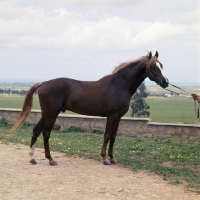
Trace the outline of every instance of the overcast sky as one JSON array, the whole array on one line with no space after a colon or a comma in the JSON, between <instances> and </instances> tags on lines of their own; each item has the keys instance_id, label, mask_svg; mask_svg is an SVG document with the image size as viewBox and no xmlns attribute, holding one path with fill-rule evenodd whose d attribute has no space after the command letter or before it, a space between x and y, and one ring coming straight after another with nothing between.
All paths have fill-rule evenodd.
<instances>
[{"instance_id":1,"label":"overcast sky","mask_svg":"<svg viewBox=\"0 0 200 200\"><path fill-rule=\"evenodd\" d=\"M170 82L196 82L200 85L200 0L83 0L36 0L32 1L22 0L0 0L0 82L7 80L13 80L42 81L60 77L68 77L83 80L96 80L109 73L118 65L122 62L136 59L144 55L150 50L154 54L156 50L159 52L159 60L164 66L164 71Z\"/></svg>"}]
</instances>

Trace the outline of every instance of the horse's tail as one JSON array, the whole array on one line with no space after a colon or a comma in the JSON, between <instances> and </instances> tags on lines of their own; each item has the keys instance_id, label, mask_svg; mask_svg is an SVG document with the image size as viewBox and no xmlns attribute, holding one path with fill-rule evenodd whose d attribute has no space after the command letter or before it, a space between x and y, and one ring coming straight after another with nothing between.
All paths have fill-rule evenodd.
<instances>
[{"instance_id":1,"label":"horse's tail","mask_svg":"<svg viewBox=\"0 0 200 200\"><path fill-rule=\"evenodd\" d=\"M11 133L16 132L21 126L24 122L26 118L30 112L32 108L33 104L32 101L33 103L33 95L36 90L40 87L42 83L37 83L33 85L29 90L26 95L24 102L23 107L18 120L11 130Z\"/></svg>"}]
</instances>

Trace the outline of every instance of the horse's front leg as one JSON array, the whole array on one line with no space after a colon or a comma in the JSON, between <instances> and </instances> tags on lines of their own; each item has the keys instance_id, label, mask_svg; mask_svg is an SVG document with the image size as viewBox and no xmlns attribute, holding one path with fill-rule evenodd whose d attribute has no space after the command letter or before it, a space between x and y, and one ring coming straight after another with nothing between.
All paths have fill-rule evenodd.
<instances>
[{"instance_id":1,"label":"horse's front leg","mask_svg":"<svg viewBox=\"0 0 200 200\"><path fill-rule=\"evenodd\" d=\"M108 155L110 158L110 162L113 164L117 164L117 162L115 158L114 157L113 151L113 147L115 140L116 136L116 132L111 136L109 146Z\"/></svg>"},{"instance_id":2,"label":"horse's front leg","mask_svg":"<svg viewBox=\"0 0 200 200\"><path fill-rule=\"evenodd\" d=\"M106 128L104 136L104 140L101 152L101 155L103 159L103 164L107 165L111 165L111 163L117 163L113 155L113 147L115 140L116 134L118 127L120 119L117 115L113 115L113 116L107 118ZM106 153L107 145L110 140L110 142L108 154L111 160L109 161L107 158Z\"/></svg>"}]
</instances>

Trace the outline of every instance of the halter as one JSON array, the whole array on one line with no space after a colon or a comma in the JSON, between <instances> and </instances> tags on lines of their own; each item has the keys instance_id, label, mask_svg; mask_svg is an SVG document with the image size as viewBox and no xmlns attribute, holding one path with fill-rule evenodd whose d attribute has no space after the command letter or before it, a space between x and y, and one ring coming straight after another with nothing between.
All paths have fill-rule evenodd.
<instances>
[{"instance_id":1,"label":"halter","mask_svg":"<svg viewBox=\"0 0 200 200\"><path fill-rule=\"evenodd\" d=\"M151 65L147 66L146 64L146 71L148 75L148 73L152 76L153 80L154 81L155 81L157 85L160 85L159 81L158 81L154 75L152 74L150 69ZM170 89L162 88L171 92L172 92L174 91L168 90ZM173 92L178 94L180 93L175 92Z\"/></svg>"},{"instance_id":2,"label":"halter","mask_svg":"<svg viewBox=\"0 0 200 200\"><path fill-rule=\"evenodd\" d=\"M157 85L160 85L159 81L158 81L154 75L152 74L150 69L151 65L150 63L149 67L146 63L146 73L148 74L149 73L153 79L153 81L155 81ZM150 78L150 77L149 76L149 78Z\"/></svg>"},{"instance_id":3,"label":"halter","mask_svg":"<svg viewBox=\"0 0 200 200\"><path fill-rule=\"evenodd\" d=\"M151 73L150 66L148 67L146 64L146 69L147 75L149 73L152 77L156 83L157 85L161 85L159 83L153 74ZM149 78L150 78L150 77L149 76Z\"/></svg>"}]
</instances>

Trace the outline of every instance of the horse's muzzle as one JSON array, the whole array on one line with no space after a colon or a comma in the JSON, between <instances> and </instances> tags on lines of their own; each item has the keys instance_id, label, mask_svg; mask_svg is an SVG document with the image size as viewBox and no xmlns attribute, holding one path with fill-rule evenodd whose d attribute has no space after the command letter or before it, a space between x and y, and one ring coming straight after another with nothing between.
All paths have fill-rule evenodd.
<instances>
[{"instance_id":1,"label":"horse's muzzle","mask_svg":"<svg viewBox=\"0 0 200 200\"><path fill-rule=\"evenodd\" d=\"M169 83L168 82L164 80L161 84L160 82L160 86L163 88L169 87L168 86Z\"/></svg>"}]
</instances>

